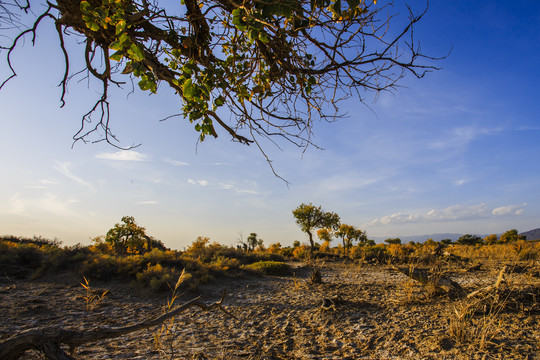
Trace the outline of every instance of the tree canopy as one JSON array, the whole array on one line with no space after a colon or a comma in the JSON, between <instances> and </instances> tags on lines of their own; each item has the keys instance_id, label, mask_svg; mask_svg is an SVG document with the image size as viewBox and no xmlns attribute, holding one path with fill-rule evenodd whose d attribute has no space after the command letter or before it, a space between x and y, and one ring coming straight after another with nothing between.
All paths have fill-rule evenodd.
<instances>
[{"instance_id":1,"label":"tree canopy","mask_svg":"<svg viewBox=\"0 0 540 360\"><path fill-rule=\"evenodd\" d=\"M305 204L303 203L293 211L293 215L297 224L300 226L301 230L307 234L309 238L311 249L312 252L315 247L312 231L316 229L327 228L336 228L339 226L340 218L338 214L324 211L320 206L317 207L311 204Z\"/></svg>"},{"instance_id":2,"label":"tree canopy","mask_svg":"<svg viewBox=\"0 0 540 360\"><path fill-rule=\"evenodd\" d=\"M433 67L422 53L413 31L427 9L416 11L400 2L377 0L184 0L172 3L161 0L51 0L31 1L3 0L0 4L0 33L11 74L0 87L17 74L12 54L28 36L34 42L45 21L53 22L65 62L60 99L63 106L69 81L77 74L97 79L101 85L101 95L82 117L82 125L74 140L88 141L93 133L98 133L98 141L106 141L121 147L111 131L109 113L109 89L111 85L121 86L126 82L136 82L141 90L156 93L165 85L177 93L181 101L179 114L192 123L200 140L225 132L232 140L248 145L254 143L264 152L260 140L267 139L273 142L280 138L305 149L312 144L312 124L315 119L333 120L342 115L337 106L340 100L355 95L363 99L363 93L394 89L406 72L420 78ZM84 53L85 65L83 69L70 69L70 60L77 51ZM66 37L76 38L81 47L66 46Z\"/></svg>"},{"instance_id":3,"label":"tree canopy","mask_svg":"<svg viewBox=\"0 0 540 360\"><path fill-rule=\"evenodd\" d=\"M336 236L342 238L343 247L343 251L345 255L349 247L351 247L354 241L358 241L359 243L364 244L367 240L366 234L362 230L358 229L351 225L345 224L341 224L335 233Z\"/></svg>"},{"instance_id":4,"label":"tree canopy","mask_svg":"<svg viewBox=\"0 0 540 360\"><path fill-rule=\"evenodd\" d=\"M166 249L163 243L146 234L146 229L138 225L135 221L134 217L130 216L123 216L120 223L116 223L107 233L104 238L99 236L93 240L98 244L103 243L108 244L115 253L123 255L128 254L141 254L150 251L154 248L162 250Z\"/></svg>"}]
</instances>

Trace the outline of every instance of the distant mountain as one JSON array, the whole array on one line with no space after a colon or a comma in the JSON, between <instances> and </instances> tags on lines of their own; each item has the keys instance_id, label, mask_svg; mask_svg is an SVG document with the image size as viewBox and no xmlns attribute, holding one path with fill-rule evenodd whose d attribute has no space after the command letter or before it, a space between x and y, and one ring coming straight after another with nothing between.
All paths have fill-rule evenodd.
<instances>
[{"instance_id":1,"label":"distant mountain","mask_svg":"<svg viewBox=\"0 0 540 360\"><path fill-rule=\"evenodd\" d=\"M403 245L411 241L418 242L424 242L430 238L436 241L440 241L444 239L450 239L453 241L459 240L458 239L465 234L453 233L443 233L439 234L424 235L406 236L396 236L401 239ZM540 239L540 227L532 230L520 233L521 235L525 235L527 240L535 240ZM377 242L382 242L389 237L374 237L373 239ZM484 238L490 234L470 234L472 235L476 235ZM502 234L498 234L499 237Z\"/></svg>"},{"instance_id":2,"label":"distant mountain","mask_svg":"<svg viewBox=\"0 0 540 360\"><path fill-rule=\"evenodd\" d=\"M403 244L405 244L411 241L418 242L424 242L430 238L436 241L440 241L444 239L451 239L453 242L460 238L463 234L453 233L442 233L440 234L423 235L407 236L398 236L401 240ZM382 242L389 237L376 237L373 239L377 242ZM478 235L484 237L487 235Z\"/></svg>"},{"instance_id":3,"label":"distant mountain","mask_svg":"<svg viewBox=\"0 0 540 360\"><path fill-rule=\"evenodd\" d=\"M540 239L540 228L537 228L532 230L520 233L520 235L525 235L527 240L535 240Z\"/></svg>"}]
</instances>

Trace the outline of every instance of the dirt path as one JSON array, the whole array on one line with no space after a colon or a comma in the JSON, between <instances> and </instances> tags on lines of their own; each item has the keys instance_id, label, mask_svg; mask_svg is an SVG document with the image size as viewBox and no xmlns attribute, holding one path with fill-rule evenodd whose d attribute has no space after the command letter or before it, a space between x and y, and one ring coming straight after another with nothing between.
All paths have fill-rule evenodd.
<instances>
[{"instance_id":1,"label":"dirt path","mask_svg":"<svg viewBox=\"0 0 540 360\"><path fill-rule=\"evenodd\" d=\"M463 329L470 332L467 342L455 338L457 313L467 303L463 300L444 296L433 297L402 274L390 271L384 266L361 266L327 262L322 268L323 284L311 284L308 280L311 269L295 264L295 277L221 278L199 289L205 301L214 301L220 298L222 289L229 291L224 304L238 319L229 318L219 311L207 312L191 309L175 319L168 334L162 333L160 347L156 349L153 333L158 329L137 332L114 340L102 341L79 348L76 357L82 359L390 359L540 359L540 312L538 308L496 312L488 309L469 323L464 322ZM122 284L94 284L97 291L109 290L103 301L92 310L86 311L85 292L78 279L72 278L63 282L21 281L10 283L4 279L0 286L0 341L24 329L55 325L83 329L104 325L115 326L131 324L162 313L169 293L146 294ZM472 273L454 273L453 278L469 291L495 282L497 275L496 269ZM540 279L516 274L512 281L528 281L536 287ZM25 359L38 359L37 353L27 353ZM326 298L327 311L320 308ZM193 294L185 294L182 301L189 299Z\"/></svg>"}]
</instances>

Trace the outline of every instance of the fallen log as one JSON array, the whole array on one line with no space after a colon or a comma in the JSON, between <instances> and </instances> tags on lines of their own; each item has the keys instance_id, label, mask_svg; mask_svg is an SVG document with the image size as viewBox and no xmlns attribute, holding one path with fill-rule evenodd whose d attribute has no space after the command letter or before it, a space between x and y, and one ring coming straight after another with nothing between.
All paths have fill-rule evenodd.
<instances>
[{"instance_id":1,"label":"fallen log","mask_svg":"<svg viewBox=\"0 0 540 360\"><path fill-rule=\"evenodd\" d=\"M0 359L5 360L16 360L27 351L32 349L42 352L48 360L74 360L75 351L78 346L100 340L116 338L126 334L156 326L192 307L198 307L203 310L208 311L216 308L222 311L229 316L235 318L232 314L222 307L222 303L225 296L225 292L220 300L209 305L200 301L200 297L195 298L164 314L156 318L148 319L130 326L118 327L97 327L93 329L85 331L72 330L54 326L27 330L16 335L1 343L0 344ZM62 349L61 344L70 347L70 354L68 354Z\"/></svg>"},{"instance_id":2,"label":"fallen log","mask_svg":"<svg viewBox=\"0 0 540 360\"><path fill-rule=\"evenodd\" d=\"M422 269L414 268L392 267L392 269L400 272L425 285L433 285L438 288L440 288L447 292L463 292L463 288L456 282L449 278L443 275L439 274L434 274L427 270Z\"/></svg>"}]
</instances>

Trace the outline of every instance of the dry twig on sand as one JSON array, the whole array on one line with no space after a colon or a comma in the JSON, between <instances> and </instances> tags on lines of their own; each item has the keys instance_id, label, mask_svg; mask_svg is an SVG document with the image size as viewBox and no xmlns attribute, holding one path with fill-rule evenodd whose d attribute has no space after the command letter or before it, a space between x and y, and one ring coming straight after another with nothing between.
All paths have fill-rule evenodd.
<instances>
[{"instance_id":1,"label":"dry twig on sand","mask_svg":"<svg viewBox=\"0 0 540 360\"><path fill-rule=\"evenodd\" d=\"M27 330L1 343L0 344L0 359L5 360L13 360L17 359L27 351L33 349L42 352L48 360L74 360L75 349L80 345L106 339L110 339L141 330L162 324L166 320L179 314L192 307L198 307L205 311L218 309L225 313L226 315L236 319L234 315L221 306L226 294L224 293L220 300L208 305L200 301L200 297L195 298L172 310L156 318L148 319L133 325L121 327L97 327L93 329L85 331L80 331L55 327L50 327ZM61 344L70 347L70 354L68 354L61 348Z\"/></svg>"}]
</instances>

